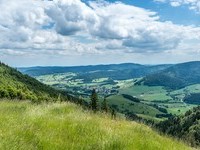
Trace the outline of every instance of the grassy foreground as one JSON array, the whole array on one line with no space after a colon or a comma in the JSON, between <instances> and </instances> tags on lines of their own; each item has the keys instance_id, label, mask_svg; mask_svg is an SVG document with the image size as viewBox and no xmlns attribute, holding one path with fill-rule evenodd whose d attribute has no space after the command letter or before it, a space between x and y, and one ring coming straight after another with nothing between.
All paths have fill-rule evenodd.
<instances>
[{"instance_id":1,"label":"grassy foreground","mask_svg":"<svg viewBox=\"0 0 200 150\"><path fill-rule=\"evenodd\" d=\"M29 102L9 101L0 101L0 149L5 150L31 150L35 149L56 150L124 150L184 150L191 149L182 143L167 137L161 136L147 126L136 123L123 120L111 120L110 117L104 114L95 114L83 110L80 107L70 103L58 103L48 104L34 105Z\"/></svg>"}]
</instances>

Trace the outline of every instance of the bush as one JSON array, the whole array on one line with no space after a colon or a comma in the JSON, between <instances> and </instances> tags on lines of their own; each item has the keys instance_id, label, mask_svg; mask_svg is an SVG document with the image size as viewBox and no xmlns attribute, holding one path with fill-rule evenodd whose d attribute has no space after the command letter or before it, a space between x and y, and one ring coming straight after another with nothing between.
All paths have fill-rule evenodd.
<instances>
[{"instance_id":1,"label":"bush","mask_svg":"<svg viewBox=\"0 0 200 150\"><path fill-rule=\"evenodd\" d=\"M134 102L140 102L140 99L137 98L127 94L122 94L123 97Z\"/></svg>"}]
</instances>

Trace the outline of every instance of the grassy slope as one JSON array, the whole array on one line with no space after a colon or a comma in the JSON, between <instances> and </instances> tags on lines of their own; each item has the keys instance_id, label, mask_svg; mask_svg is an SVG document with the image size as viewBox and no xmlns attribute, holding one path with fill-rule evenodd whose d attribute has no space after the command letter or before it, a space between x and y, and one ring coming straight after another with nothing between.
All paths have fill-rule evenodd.
<instances>
[{"instance_id":1,"label":"grassy slope","mask_svg":"<svg viewBox=\"0 0 200 150\"><path fill-rule=\"evenodd\" d=\"M136 103L126 99L121 95L114 95L107 98L108 99L108 103L111 105L117 105L117 106L121 112L122 111L128 110L130 111L137 114L143 114L153 117L157 116L155 115L161 113L163 113L158 110L148 105L141 103Z\"/></svg>"},{"instance_id":2,"label":"grassy slope","mask_svg":"<svg viewBox=\"0 0 200 150\"><path fill-rule=\"evenodd\" d=\"M134 122L130 122L123 120L111 120L110 117L103 114L93 114L90 112L83 111L80 107L70 103L61 103L34 105L28 102L0 101L0 149L10 150L11 149L29 150L34 149L54 149L87 150L101 150L103 149L108 150L112 149L115 150L119 149L128 150L146 150L150 149L155 150L157 149L162 150L183 150L190 149L182 143L170 138L162 136L153 131L149 127Z\"/></svg>"}]
</instances>

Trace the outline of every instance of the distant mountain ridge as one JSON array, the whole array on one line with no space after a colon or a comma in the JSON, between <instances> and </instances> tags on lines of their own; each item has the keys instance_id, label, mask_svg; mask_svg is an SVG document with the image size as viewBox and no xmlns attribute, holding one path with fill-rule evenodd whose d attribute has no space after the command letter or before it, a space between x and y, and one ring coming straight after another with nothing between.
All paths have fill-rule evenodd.
<instances>
[{"instance_id":1,"label":"distant mountain ridge","mask_svg":"<svg viewBox=\"0 0 200 150\"><path fill-rule=\"evenodd\" d=\"M73 72L78 74L78 78L87 78L91 80L95 78L104 78L106 77L111 78L115 80L119 80L135 78L142 77L146 75L158 72L167 68L171 66L171 65L166 64L162 65L143 65L131 63L125 63L123 64L116 64L106 65L86 66L64 67L38 67L22 68L18 68L18 70L25 74L27 74L31 76L38 76L52 74L60 73Z\"/></svg>"},{"instance_id":2,"label":"distant mountain ridge","mask_svg":"<svg viewBox=\"0 0 200 150\"><path fill-rule=\"evenodd\" d=\"M22 72L33 76L42 75L50 74L55 73L75 72L86 72L100 70L98 71L113 70L122 70L131 68L132 70L133 68L136 69L142 67L143 67L143 65L137 64L127 63L123 63L125 64L118 64L120 65L115 64L105 65L97 65L79 66L40 66L32 67L18 68L18 70Z\"/></svg>"},{"instance_id":3,"label":"distant mountain ridge","mask_svg":"<svg viewBox=\"0 0 200 150\"><path fill-rule=\"evenodd\" d=\"M103 65L86 66L64 67L38 67L22 68L18 68L18 70L25 74L32 76L38 76L51 74L71 72L78 74L74 79L84 79L90 81L97 78L110 78L114 80L122 80L126 79L139 78L144 77L136 84L142 84L152 86L163 86L170 89L179 89L189 85L196 84L200 83L200 61L192 61L194 62L189 62L177 64L171 65L173 64L153 65L145 65L130 63L119 64Z\"/></svg>"}]
</instances>

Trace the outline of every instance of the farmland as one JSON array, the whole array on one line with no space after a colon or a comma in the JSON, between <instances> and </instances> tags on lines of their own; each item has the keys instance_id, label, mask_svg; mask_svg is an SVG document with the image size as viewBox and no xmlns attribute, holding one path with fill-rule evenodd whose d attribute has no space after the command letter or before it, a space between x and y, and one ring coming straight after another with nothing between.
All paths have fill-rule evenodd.
<instances>
[{"instance_id":1,"label":"farmland","mask_svg":"<svg viewBox=\"0 0 200 150\"><path fill-rule=\"evenodd\" d=\"M78 78L79 76L75 73L70 72L66 73L62 73L46 75L38 76L37 79L42 82L55 88L62 89L78 95L84 99L89 102L91 91L93 88L97 89L100 103L106 95L108 102L110 106L116 109L123 114L130 113L136 114L141 117L156 120L161 119L158 115L167 113L168 114L183 114L188 110L196 105L187 104L183 102L183 97L187 94L200 92L200 84L191 85L181 89L177 90L167 90L165 87L159 86L135 85L137 84L134 84L142 78L138 78L123 80L114 80L110 78L97 78L90 81L85 81L84 78ZM127 99L121 95L126 94L136 98L141 99L139 103L134 102ZM168 112L163 112L158 109L164 109Z\"/></svg>"}]
</instances>

